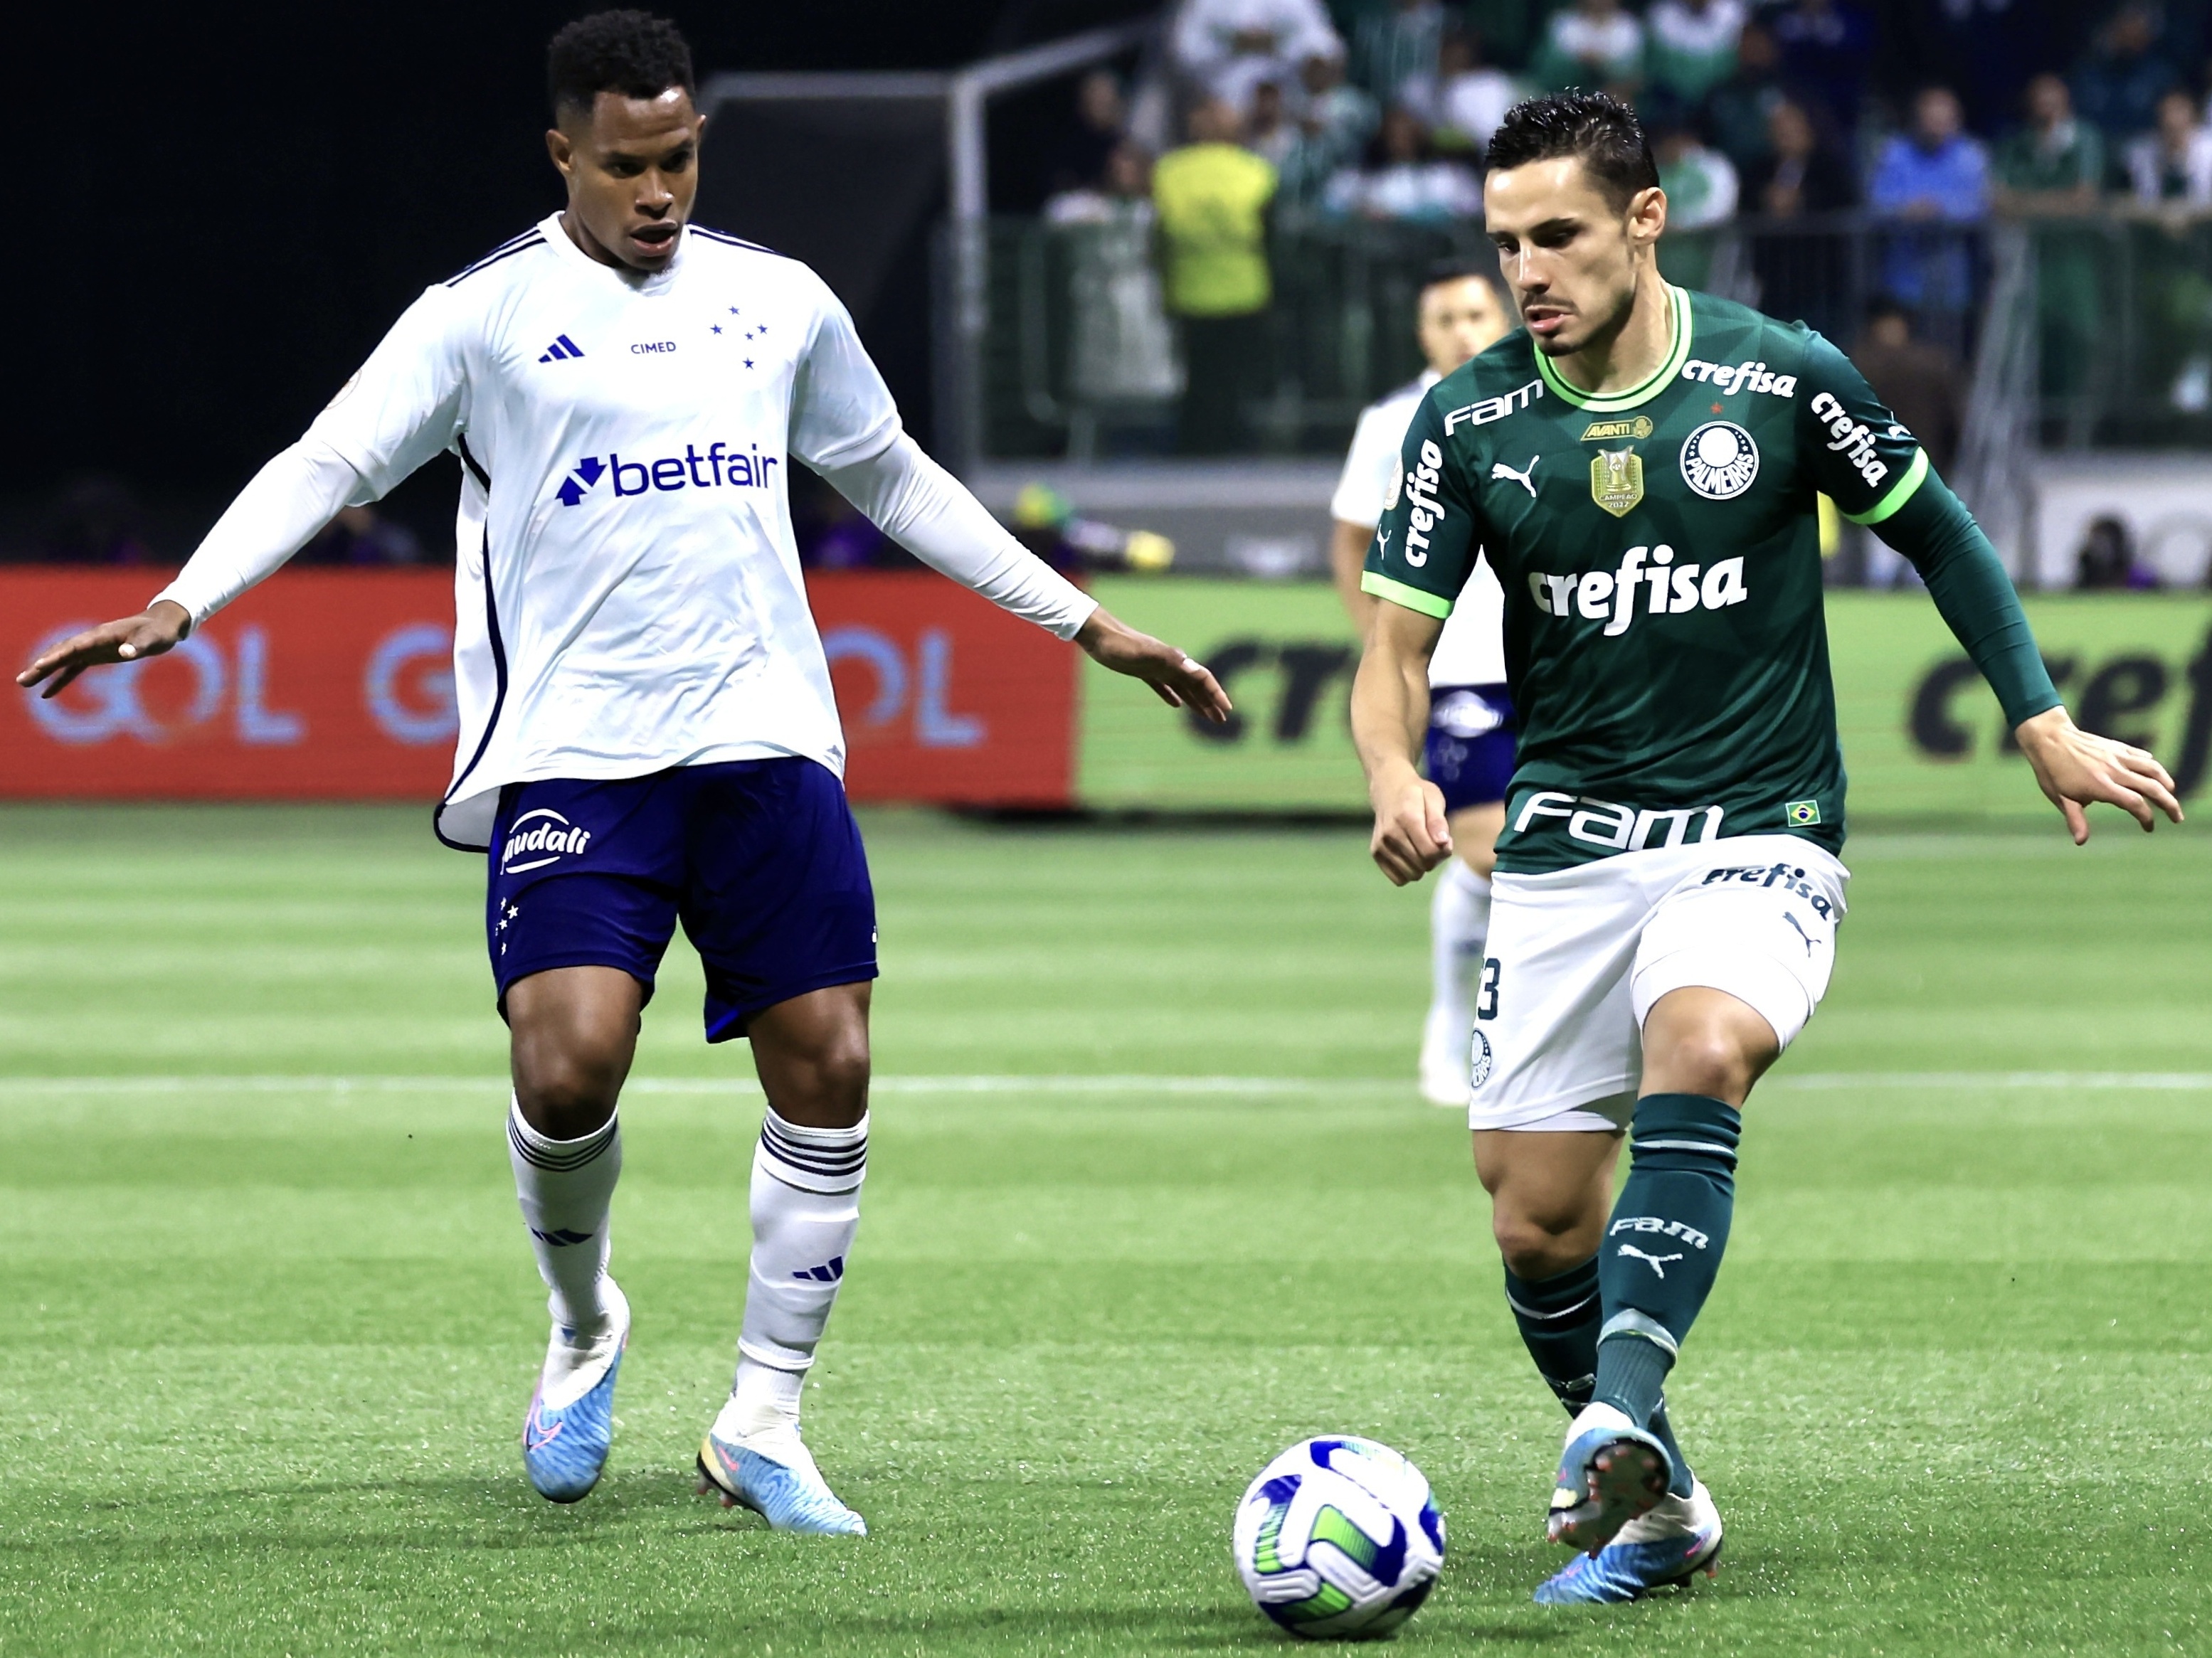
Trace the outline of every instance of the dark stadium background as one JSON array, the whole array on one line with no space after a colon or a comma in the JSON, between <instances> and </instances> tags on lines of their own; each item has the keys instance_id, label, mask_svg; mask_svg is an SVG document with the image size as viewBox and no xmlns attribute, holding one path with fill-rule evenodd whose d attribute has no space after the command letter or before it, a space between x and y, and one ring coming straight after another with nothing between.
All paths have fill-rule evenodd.
<instances>
[{"instance_id":1,"label":"dark stadium background","mask_svg":"<svg viewBox=\"0 0 2212 1658\"><path fill-rule=\"evenodd\" d=\"M61 479L94 472L129 480L149 509L157 553L181 557L206 521L267 457L290 442L419 290L560 204L559 185L544 155L543 43L556 27L593 5L333 0L319 4L76 5L43 8L8 25L18 123L7 367L7 465L0 471L0 537L33 521ZM725 70L945 69L1153 9L1128 0L818 0L808 4L654 5L687 30L702 76ZM917 282L908 307L861 320L911 424L927 438L927 301ZM433 534L451 513L450 478L432 466L394 498L391 508ZM994 134L1017 139L1030 99L994 110Z\"/></svg>"}]
</instances>

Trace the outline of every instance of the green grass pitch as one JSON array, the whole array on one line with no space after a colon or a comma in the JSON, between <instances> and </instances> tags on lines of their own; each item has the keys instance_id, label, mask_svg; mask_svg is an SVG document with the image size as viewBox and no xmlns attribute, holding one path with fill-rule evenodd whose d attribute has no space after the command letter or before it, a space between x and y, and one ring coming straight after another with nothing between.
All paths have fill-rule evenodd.
<instances>
[{"instance_id":1,"label":"green grass pitch","mask_svg":"<svg viewBox=\"0 0 2212 1658\"><path fill-rule=\"evenodd\" d=\"M690 1455L726 1383L745 1272L745 1170L760 1106L742 1049L698 1043L696 967L679 944L660 987L631 1097L614 1263L638 1310L609 1477L580 1507L552 1509L525 1487L515 1442L545 1328L499 1134L503 1050L481 953L479 865L435 848L415 811L70 810L0 812L0 1654L1161 1654L1282 1649L1243 1600L1226 1557L1231 1507L1253 1471L1297 1436L1348 1429L1401 1446L1432 1477L1452 1529L1444 1582L1401 1641L1435 1652L1845 1655L2212 1652L2212 853L2195 826L2146 841L2111 817L2083 852L2060 835L1864 836L1830 1005L1753 1104L1731 1257L1674 1388L1679 1424L1731 1524L1725 1570L1687 1594L1625 1610L1547 1612L1528 1593L1559 1560L1540 1527L1561 1424L1507 1324L1462 1121L1404 1085L1425 986L1425 893L1387 890L1354 832L992 828L901 813L866 817L884 914L875 1155L859 1251L809 1403L811 1442L875 1534L857 1543L779 1537L690 1495Z\"/></svg>"}]
</instances>

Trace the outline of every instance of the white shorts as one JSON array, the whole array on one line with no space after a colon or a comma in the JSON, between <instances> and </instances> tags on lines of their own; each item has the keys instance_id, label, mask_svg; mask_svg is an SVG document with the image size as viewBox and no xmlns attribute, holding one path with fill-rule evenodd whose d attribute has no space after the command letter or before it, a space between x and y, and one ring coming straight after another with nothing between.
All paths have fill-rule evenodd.
<instances>
[{"instance_id":1,"label":"white shorts","mask_svg":"<svg viewBox=\"0 0 2212 1658\"><path fill-rule=\"evenodd\" d=\"M1702 986L1732 994L1762 1014L1785 1049L1808 1022L1829 982L1849 872L1828 851L1800 837L1773 834L1627 853L1556 872L1494 875L1486 958L1479 981L1472 1053L1471 1127L1475 1129L1621 1131L1628 1127L1642 1071L1641 1027L1653 1004L1673 989Z\"/></svg>"}]
</instances>

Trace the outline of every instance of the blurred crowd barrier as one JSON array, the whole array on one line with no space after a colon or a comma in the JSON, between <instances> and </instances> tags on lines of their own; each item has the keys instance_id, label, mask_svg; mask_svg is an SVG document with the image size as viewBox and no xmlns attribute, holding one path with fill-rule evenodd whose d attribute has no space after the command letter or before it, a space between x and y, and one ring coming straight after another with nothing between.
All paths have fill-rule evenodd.
<instances>
[{"instance_id":1,"label":"blurred crowd barrier","mask_svg":"<svg viewBox=\"0 0 2212 1658\"><path fill-rule=\"evenodd\" d=\"M1099 576L1093 590L1131 624L1180 642L1210 665L1237 701L1235 719L1220 728L1163 708L1146 687L1083 662L1076 652L932 574L817 573L809 583L848 736L848 786L855 799L1003 807L1358 814L1365 800L1346 716L1358 645L1332 589L1322 583ZM32 798L435 800L447 782L457 732L451 671L451 582L424 573L286 572L255 590L166 659L92 673L51 703L17 691L0 717L0 797ZM2049 813L1988 692L1923 595L1850 592L1829 596L1830 642L1854 817L1867 820L2040 820ZM2160 754L2186 798L2201 795L2212 752L2212 598L2113 593L2031 597L2028 610L2055 677L2081 724ZM143 600L139 574L31 569L0 573L5 647L24 660L43 642Z\"/></svg>"},{"instance_id":2,"label":"blurred crowd barrier","mask_svg":"<svg viewBox=\"0 0 2212 1658\"><path fill-rule=\"evenodd\" d=\"M1172 311L1172 296L1153 273L1159 252L1139 222L999 217L989 228L987 327L971 371L982 392L981 459L1061 458L1082 460L1180 454L1316 455L1341 451L1362 407L1420 372L1410 322L1421 276L1442 258L1495 263L1478 224L1285 219L1267 238L1267 301L1243 317L1228 348ZM1924 434L1937 450L1955 451L1975 423L2045 448L2187 448L2212 445L2212 220L2144 210L1956 225L1837 213L1772 221L1750 216L1666 238L1661 263L1669 279L1808 324L1857 355L1886 307L1906 319L1913 344L1953 365L1960 407L1951 431ZM1218 413L1224 375L1233 378L1231 418Z\"/></svg>"}]
</instances>

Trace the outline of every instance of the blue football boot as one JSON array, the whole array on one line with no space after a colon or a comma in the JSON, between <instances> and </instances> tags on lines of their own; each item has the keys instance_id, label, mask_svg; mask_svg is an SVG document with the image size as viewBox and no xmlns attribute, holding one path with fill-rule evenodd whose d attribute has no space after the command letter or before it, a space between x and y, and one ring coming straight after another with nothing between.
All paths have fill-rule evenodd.
<instances>
[{"instance_id":1,"label":"blue football boot","mask_svg":"<svg viewBox=\"0 0 2212 1658\"><path fill-rule=\"evenodd\" d=\"M553 1503L572 1503L586 1496L598 1483L610 1451L614 1427L613 1400L617 1380L630 1328L629 1309L618 1288L605 1281L613 1315L603 1334L580 1344L574 1330L556 1325L550 1339L546 1361L532 1400L522 1432L523 1461L532 1487Z\"/></svg>"},{"instance_id":2,"label":"blue football boot","mask_svg":"<svg viewBox=\"0 0 2212 1658\"><path fill-rule=\"evenodd\" d=\"M1660 1440L1613 1406L1598 1401L1583 1408L1569 1429L1547 1518L1549 1540L1595 1555L1629 1523L1648 1513L1666 1497L1673 1473L1672 1457Z\"/></svg>"},{"instance_id":3,"label":"blue football boot","mask_svg":"<svg viewBox=\"0 0 2212 1658\"><path fill-rule=\"evenodd\" d=\"M866 1535L866 1522L832 1493L796 1431L787 1429L767 1436L769 1455L722 1437L711 1428L697 1455L700 1494L717 1493L724 1507L745 1507L762 1515L775 1530L825 1535Z\"/></svg>"},{"instance_id":4,"label":"blue football boot","mask_svg":"<svg viewBox=\"0 0 2212 1658\"><path fill-rule=\"evenodd\" d=\"M1614 1604L1637 1600L1654 1589L1684 1583L1697 1575L1715 1576L1723 1543L1723 1526L1717 1509L1703 1482L1695 1480L1689 1497L1668 1497L1644 1515L1622 1527L1613 1540L1594 1555L1582 1554L1535 1591L1534 1598L1540 1605Z\"/></svg>"}]
</instances>

